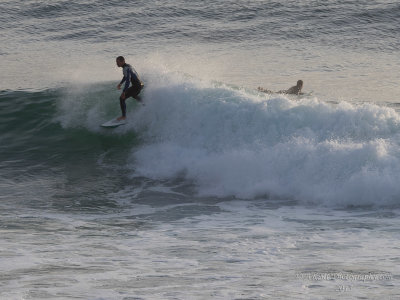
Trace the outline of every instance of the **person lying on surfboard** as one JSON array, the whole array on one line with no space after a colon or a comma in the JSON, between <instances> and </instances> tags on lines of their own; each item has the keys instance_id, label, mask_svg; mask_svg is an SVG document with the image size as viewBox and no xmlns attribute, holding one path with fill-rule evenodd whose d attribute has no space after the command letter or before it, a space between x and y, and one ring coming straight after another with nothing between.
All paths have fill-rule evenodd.
<instances>
[{"instance_id":1,"label":"person lying on surfboard","mask_svg":"<svg viewBox=\"0 0 400 300\"><path fill-rule=\"evenodd\" d=\"M282 90L275 93L286 94L291 94L298 95L302 95L301 91L303 87L303 82L302 80L298 80L296 86L293 86L286 90ZM271 94L274 93L274 92L267 89L261 88L263 87L258 87L258 90L262 92Z\"/></svg>"},{"instance_id":2,"label":"person lying on surfboard","mask_svg":"<svg viewBox=\"0 0 400 300\"><path fill-rule=\"evenodd\" d=\"M126 63L123 56L118 56L116 59L117 66L123 68L123 77L120 83L118 84L117 89L121 89L121 85L125 82L123 90L120 97L120 105L122 113L121 117L117 118L118 121L125 120L126 118L126 105L125 100L130 97L134 98L140 102L141 100L138 95L144 86L139 77L136 71L131 65Z\"/></svg>"}]
</instances>

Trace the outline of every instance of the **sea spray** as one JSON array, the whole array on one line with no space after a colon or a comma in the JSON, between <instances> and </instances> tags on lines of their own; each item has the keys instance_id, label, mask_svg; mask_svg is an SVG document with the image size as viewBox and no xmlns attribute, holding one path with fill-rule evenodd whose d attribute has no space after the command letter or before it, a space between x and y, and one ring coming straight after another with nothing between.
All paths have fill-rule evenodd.
<instances>
[{"instance_id":1,"label":"sea spray","mask_svg":"<svg viewBox=\"0 0 400 300\"><path fill-rule=\"evenodd\" d=\"M147 104L145 108L132 114L134 127L144 137L145 143L138 148L133 149L133 171L135 175L158 179L170 179L183 174L186 179L195 182L199 194L208 196L252 198L262 195L294 198L301 201L332 205L390 205L397 204L400 191L398 184L400 177L400 153L398 149L400 128L399 114L393 109L372 104L357 105L343 102L334 105L315 98L274 95L268 96L212 83L207 84L183 77L167 77L147 91Z\"/></svg>"}]
</instances>

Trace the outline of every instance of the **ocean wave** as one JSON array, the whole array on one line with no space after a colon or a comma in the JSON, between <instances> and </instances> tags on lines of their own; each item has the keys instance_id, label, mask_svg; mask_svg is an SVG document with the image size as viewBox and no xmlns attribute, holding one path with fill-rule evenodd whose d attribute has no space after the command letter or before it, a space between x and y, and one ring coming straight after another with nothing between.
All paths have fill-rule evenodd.
<instances>
[{"instance_id":1,"label":"ocean wave","mask_svg":"<svg viewBox=\"0 0 400 300\"><path fill-rule=\"evenodd\" d=\"M131 171L133 177L139 176L154 180L181 180L194 183L198 195L250 199L257 197L273 197L295 199L301 202L335 206L352 205L398 205L400 194L400 147L400 114L391 107L366 103L357 105L346 102L329 103L311 96L304 97L262 94L255 91L216 82L201 81L190 76L166 71L157 73L153 71L142 74L146 80L146 86L142 93L145 105L141 105L132 100L128 100L128 124L112 130L103 129L99 126L102 122L119 114L118 94L113 83L101 83L82 86L72 86L60 90L36 92L19 92L5 91L1 93L3 149L16 153L21 149L21 157L29 157L30 153L36 153L32 158L39 162L44 153L56 160L69 158L73 155L101 155L112 149Z\"/></svg>"},{"instance_id":2,"label":"ocean wave","mask_svg":"<svg viewBox=\"0 0 400 300\"><path fill-rule=\"evenodd\" d=\"M200 195L224 197L252 198L260 196L282 197L326 205L397 205L400 194L400 188L397 183L400 178L400 158L399 145L400 121L399 114L391 108L366 103L359 105L342 102L331 104L312 97L294 98L276 95L267 96L243 89L212 83L206 83L182 76L167 76L163 78L155 78L146 92L147 106L140 111L134 111L132 125L143 137L146 143L132 150L133 170L135 175L158 179L181 177L194 182Z\"/></svg>"}]
</instances>

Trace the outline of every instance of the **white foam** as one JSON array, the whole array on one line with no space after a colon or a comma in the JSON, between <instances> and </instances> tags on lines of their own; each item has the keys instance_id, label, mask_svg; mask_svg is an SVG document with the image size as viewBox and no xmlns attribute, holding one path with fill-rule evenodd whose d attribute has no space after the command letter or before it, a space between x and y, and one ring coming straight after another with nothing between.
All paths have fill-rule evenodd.
<instances>
[{"instance_id":1,"label":"white foam","mask_svg":"<svg viewBox=\"0 0 400 300\"><path fill-rule=\"evenodd\" d=\"M251 198L262 195L286 197L312 202L328 204L352 204L356 205L377 204L396 204L400 191L398 183L400 178L399 125L400 118L397 112L390 108L370 104L356 105L344 102L332 105L314 98L292 99L282 96L267 96L218 84L207 83L175 74L167 74L153 77L146 91L146 107L139 112L133 112L134 128L142 134L146 141L145 145L133 151L135 174L156 179L169 179L179 175L195 182L201 195L226 196L232 195L242 198Z\"/></svg>"},{"instance_id":2,"label":"white foam","mask_svg":"<svg viewBox=\"0 0 400 300\"><path fill-rule=\"evenodd\" d=\"M141 74L146 80L146 86L142 93L145 107L128 101L128 124L112 130L112 134L121 134L133 130L140 134L144 144L133 149L132 161L128 162L135 175L156 179L173 179L178 176L194 182L200 195L224 197L231 196L246 198L268 195L274 197L283 197L308 202L338 205L397 205L400 194L400 154L399 150L400 132L400 116L394 109L367 103L358 105L346 102L330 104L313 97L300 98L261 94L254 91L199 80L188 75L158 70L153 67ZM99 126L104 120L119 114L118 92L114 91L116 86L107 83L103 85L79 86L69 89L60 101L57 119L64 127L84 127L92 131L103 131Z\"/></svg>"}]
</instances>

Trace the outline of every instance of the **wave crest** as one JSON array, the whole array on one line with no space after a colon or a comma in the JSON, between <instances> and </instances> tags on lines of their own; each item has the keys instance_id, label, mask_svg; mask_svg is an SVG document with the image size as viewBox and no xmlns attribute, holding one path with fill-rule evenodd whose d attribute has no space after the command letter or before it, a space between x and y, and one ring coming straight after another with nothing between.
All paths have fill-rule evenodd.
<instances>
[{"instance_id":1,"label":"wave crest","mask_svg":"<svg viewBox=\"0 0 400 300\"><path fill-rule=\"evenodd\" d=\"M133 113L135 128L144 136L145 144L133 150L134 170L136 175L157 179L170 179L183 174L185 178L196 183L199 195L226 196L249 198L266 195L277 197L287 197L307 202L337 205L397 205L400 194L400 159L399 145L400 121L399 114L393 109L372 104L357 105L344 102L334 105L321 101L314 97L292 98L274 95L270 96L215 83L209 84L180 76L158 77L146 93L147 105L142 111Z\"/></svg>"}]
</instances>

